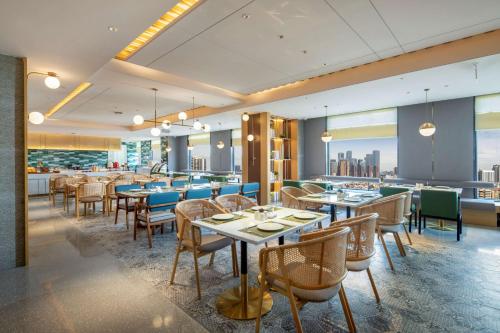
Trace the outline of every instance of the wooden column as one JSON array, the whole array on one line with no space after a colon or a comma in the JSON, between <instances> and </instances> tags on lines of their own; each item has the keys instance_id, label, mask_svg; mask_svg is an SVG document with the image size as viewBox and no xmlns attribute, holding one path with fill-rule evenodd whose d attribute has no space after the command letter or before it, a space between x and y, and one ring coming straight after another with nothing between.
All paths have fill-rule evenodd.
<instances>
[{"instance_id":1,"label":"wooden column","mask_svg":"<svg viewBox=\"0 0 500 333\"><path fill-rule=\"evenodd\" d=\"M243 152L242 161L242 170L243 182L260 182L259 203L263 205L269 203L270 183L269 175L270 171L270 164L269 160L270 152L270 114L266 112L255 114L250 115L250 119L246 122L242 121L242 148ZM254 140L250 142L248 138L249 133L254 136Z\"/></svg>"}]
</instances>

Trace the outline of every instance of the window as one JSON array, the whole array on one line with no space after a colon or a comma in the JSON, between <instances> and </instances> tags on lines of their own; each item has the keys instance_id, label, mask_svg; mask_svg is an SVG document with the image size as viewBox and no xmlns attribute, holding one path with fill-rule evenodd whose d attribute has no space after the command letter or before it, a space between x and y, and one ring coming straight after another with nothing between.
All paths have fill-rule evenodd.
<instances>
[{"instance_id":1,"label":"window","mask_svg":"<svg viewBox=\"0 0 500 333\"><path fill-rule=\"evenodd\" d=\"M191 155L190 161L189 170L197 170L201 171L210 170L210 155L211 151L210 142L210 133L202 133L200 134L189 135L188 139L190 144L194 146L194 148L191 152L190 157Z\"/></svg>"},{"instance_id":2,"label":"window","mask_svg":"<svg viewBox=\"0 0 500 333\"><path fill-rule=\"evenodd\" d=\"M477 180L482 181L500 183L500 94L479 96L475 98L475 117L476 121L475 125L476 129L477 170L478 170ZM500 199L500 192L498 185L496 189L479 189L478 196L484 198L489 198Z\"/></svg>"},{"instance_id":3,"label":"window","mask_svg":"<svg viewBox=\"0 0 500 333\"><path fill-rule=\"evenodd\" d=\"M242 168L242 152L241 133L241 129L234 129L231 131L232 143L232 167L233 171L237 172L241 172Z\"/></svg>"},{"instance_id":4,"label":"window","mask_svg":"<svg viewBox=\"0 0 500 333\"><path fill-rule=\"evenodd\" d=\"M329 174L339 176L368 177L395 177L397 173L397 108L388 108L354 113L330 116L327 122L328 129L334 138L329 144Z\"/></svg>"}]
</instances>

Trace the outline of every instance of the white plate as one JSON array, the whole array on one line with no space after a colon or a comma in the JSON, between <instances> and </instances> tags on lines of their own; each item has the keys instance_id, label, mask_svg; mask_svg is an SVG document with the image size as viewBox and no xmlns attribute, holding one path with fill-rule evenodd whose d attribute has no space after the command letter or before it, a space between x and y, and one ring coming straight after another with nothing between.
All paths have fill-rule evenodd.
<instances>
[{"instance_id":1,"label":"white plate","mask_svg":"<svg viewBox=\"0 0 500 333\"><path fill-rule=\"evenodd\" d=\"M268 231L278 231L283 229L284 227L283 225L278 223L272 222L263 222L265 223L258 224L257 227L259 230Z\"/></svg>"},{"instance_id":2,"label":"white plate","mask_svg":"<svg viewBox=\"0 0 500 333\"><path fill-rule=\"evenodd\" d=\"M319 193L317 194L309 194L308 196L312 198L320 198L324 195Z\"/></svg>"},{"instance_id":3,"label":"white plate","mask_svg":"<svg viewBox=\"0 0 500 333\"><path fill-rule=\"evenodd\" d=\"M211 217L215 220L229 220L235 217L234 216L233 214L216 214Z\"/></svg>"},{"instance_id":4,"label":"white plate","mask_svg":"<svg viewBox=\"0 0 500 333\"><path fill-rule=\"evenodd\" d=\"M357 197L351 197L347 198L344 198L344 201L351 202L361 202L362 200L361 198Z\"/></svg>"},{"instance_id":5,"label":"white plate","mask_svg":"<svg viewBox=\"0 0 500 333\"><path fill-rule=\"evenodd\" d=\"M300 219L305 219L307 220L316 218L318 217L314 214L305 212L300 212L302 213L297 213L293 214L293 217Z\"/></svg>"}]
</instances>

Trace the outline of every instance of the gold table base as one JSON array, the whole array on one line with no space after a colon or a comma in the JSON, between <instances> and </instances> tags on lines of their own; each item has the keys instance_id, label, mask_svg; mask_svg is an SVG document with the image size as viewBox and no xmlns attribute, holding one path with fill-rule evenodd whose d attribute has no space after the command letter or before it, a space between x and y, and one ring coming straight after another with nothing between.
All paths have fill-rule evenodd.
<instances>
[{"instance_id":1,"label":"gold table base","mask_svg":"<svg viewBox=\"0 0 500 333\"><path fill-rule=\"evenodd\" d=\"M216 306L219 312L228 318L240 320L251 319L256 319L258 312L259 288L247 286L247 277L246 274L241 276L242 286L228 289L217 298ZM262 315L267 313L271 310L273 303L271 295L266 290L263 295L262 311L261 312ZM243 290L243 294L240 292Z\"/></svg>"},{"instance_id":2,"label":"gold table base","mask_svg":"<svg viewBox=\"0 0 500 333\"><path fill-rule=\"evenodd\" d=\"M453 231L456 229L446 226L444 220L438 220L438 223L436 224L430 224L428 228L436 230L445 231Z\"/></svg>"}]
</instances>

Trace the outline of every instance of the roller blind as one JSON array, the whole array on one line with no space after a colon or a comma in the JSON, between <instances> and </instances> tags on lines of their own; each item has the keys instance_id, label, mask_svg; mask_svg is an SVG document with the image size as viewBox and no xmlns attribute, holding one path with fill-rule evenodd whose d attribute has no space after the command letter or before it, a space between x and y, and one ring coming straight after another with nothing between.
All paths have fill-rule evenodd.
<instances>
[{"instance_id":1,"label":"roller blind","mask_svg":"<svg viewBox=\"0 0 500 333\"><path fill-rule=\"evenodd\" d=\"M234 129L231 131L232 145L235 146L241 146L241 138L242 132L241 134L241 129Z\"/></svg>"},{"instance_id":2,"label":"roller blind","mask_svg":"<svg viewBox=\"0 0 500 333\"><path fill-rule=\"evenodd\" d=\"M327 124L328 129L332 134L334 140L349 140L356 139L379 138L397 137L397 108L387 108L385 109L381 109L338 115L328 117Z\"/></svg>"},{"instance_id":3,"label":"roller blind","mask_svg":"<svg viewBox=\"0 0 500 333\"><path fill-rule=\"evenodd\" d=\"M190 144L195 145L209 145L210 143L210 133L199 133L201 134L197 134L189 135L188 139Z\"/></svg>"},{"instance_id":4,"label":"roller blind","mask_svg":"<svg viewBox=\"0 0 500 333\"><path fill-rule=\"evenodd\" d=\"M478 96L475 99L475 122L476 130L500 129L500 93L495 94Z\"/></svg>"}]
</instances>

